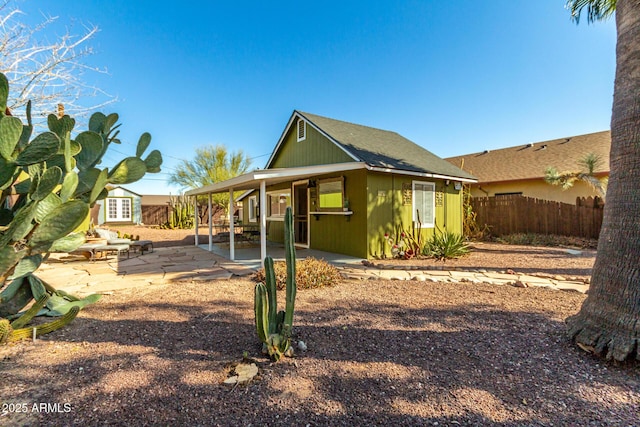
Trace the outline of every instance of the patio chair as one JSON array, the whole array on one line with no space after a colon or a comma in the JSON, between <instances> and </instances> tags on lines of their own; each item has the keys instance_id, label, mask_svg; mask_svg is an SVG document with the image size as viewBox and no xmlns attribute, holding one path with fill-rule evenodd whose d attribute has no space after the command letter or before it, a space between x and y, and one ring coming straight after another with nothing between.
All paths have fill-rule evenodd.
<instances>
[{"instance_id":1,"label":"patio chair","mask_svg":"<svg viewBox=\"0 0 640 427\"><path fill-rule=\"evenodd\" d=\"M96 228L95 231L101 239L105 239L108 245L114 245L125 244L130 245L133 240L129 239L118 238L117 232L106 229Z\"/></svg>"}]
</instances>

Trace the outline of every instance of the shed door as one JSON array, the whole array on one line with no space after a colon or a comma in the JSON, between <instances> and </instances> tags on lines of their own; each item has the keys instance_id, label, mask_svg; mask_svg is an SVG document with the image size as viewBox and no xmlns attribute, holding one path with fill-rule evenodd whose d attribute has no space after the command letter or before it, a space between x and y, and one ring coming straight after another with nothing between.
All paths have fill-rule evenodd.
<instances>
[{"instance_id":1,"label":"shed door","mask_svg":"<svg viewBox=\"0 0 640 427\"><path fill-rule=\"evenodd\" d=\"M293 207L294 223L295 243L300 246L309 247L309 239L308 226L309 222L308 195L308 185L307 181L302 182L294 183L293 188L293 201L294 205Z\"/></svg>"},{"instance_id":2,"label":"shed door","mask_svg":"<svg viewBox=\"0 0 640 427\"><path fill-rule=\"evenodd\" d=\"M124 222L132 222L132 213L131 198L106 198L106 205L107 206L106 213L106 221L111 222L119 221Z\"/></svg>"}]
</instances>

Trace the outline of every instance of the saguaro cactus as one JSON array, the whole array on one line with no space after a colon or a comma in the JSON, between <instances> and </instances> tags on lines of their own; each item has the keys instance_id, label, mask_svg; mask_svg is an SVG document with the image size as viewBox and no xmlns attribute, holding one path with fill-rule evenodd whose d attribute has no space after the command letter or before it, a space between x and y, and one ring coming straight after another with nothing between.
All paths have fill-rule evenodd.
<instances>
[{"instance_id":1,"label":"saguaro cactus","mask_svg":"<svg viewBox=\"0 0 640 427\"><path fill-rule=\"evenodd\" d=\"M112 168L97 168L111 143L119 144L118 114L94 113L89 122L89 129L71 137L76 121L67 115L60 117L49 115L47 122L49 130L31 138L33 130L30 104L27 105L27 124L12 116L6 107L10 87L6 77L0 73L0 333L0 341L27 337L28 324L34 315L62 316L57 320L37 327L36 334L47 333L69 323L84 305L97 301L100 296L92 295L81 300L46 284L33 275L50 252L71 252L85 242L84 232L73 233L87 218L90 208L98 200L106 198L108 191L104 188L109 184L124 184L137 181L147 173L159 172L162 159L160 152L154 149L143 161L142 156L150 144L151 136L146 132L140 137L135 156L125 158ZM37 303L24 313L19 312L35 299ZM9 325L10 319L18 319Z\"/></svg>"},{"instance_id":2,"label":"saguaro cactus","mask_svg":"<svg viewBox=\"0 0 640 427\"><path fill-rule=\"evenodd\" d=\"M293 221L291 208L286 209L284 224L285 232L285 259L287 267L285 311L277 311L276 282L272 257L265 257L265 268L266 284L258 283L255 288L255 314L257 333L270 357L277 361L284 355L293 355L291 344L292 327L296 292L296 281L295 277L296 259L294 243Z\"/></svg>"}]
</instances>

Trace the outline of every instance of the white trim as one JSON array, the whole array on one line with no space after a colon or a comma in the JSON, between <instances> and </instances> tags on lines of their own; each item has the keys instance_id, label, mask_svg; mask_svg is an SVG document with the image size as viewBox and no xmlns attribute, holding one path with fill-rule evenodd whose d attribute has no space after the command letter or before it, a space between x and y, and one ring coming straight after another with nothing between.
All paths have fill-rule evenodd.
<instances>
[{"instance_id":1,"label":"white trim","mask_svg":"<svg viewBox=\"0 0 640 427\"><path fill-rule=\"evenodd\" d=\"M270 185L295 180L304 179L318 175L352 170L365 169L366 165L362 162L348 162L346 163L341 163L288 168L283 168L259 170L247 173L224 181L187 191L184 195L191 196L204 194L225 192L230 188L234 188L237 190L254 189L258 188L260 181L266 181Z\"/></svg>"},{"instance_id":2,"label":"white trim","mask_svg":"<svg viewBox=\"0 0 640 427\"><path fill-rule=\"evenodd\" d=\"M105 198L105 222L133 222L133 210L134 210L132 197L128 196L112 196ZM115 216L111 216L110 202L112 201L115 202ZM124 216L125 204L128 204L128 216Z\"/></svg>"},{"instance_id":3,"label":"white trim","mask_svg":"<svg viewBox=\"0 0 640 427\"><path fill-rule=\"evenodd\" d=\"M195 242L195 246L198 247L199 243L198 229L199 227L199 220L198 209L197 198L194 197L193 202L194 200L194 228Z\"/></svg>"},{"instance_id":4,"label":"white trim","mask_svg":"<svg viewBox=\"0 0 640 427\"><path fill-rule=\"evenodd\" d=\"M353 215L353 211L324 211L320 212L314 211L316 212L310 212L311 215L335 215L346 216Z\"/></svg>"},{"instance_id":5,"label":"white trim","mask_svg":"<svg viewBox=\"0 0 640 427\"><path fill-rule=\"evenodd\" d=\"M427 178L442 179L446 179L459 181L469 183L477 183L478 180L468 178L464 178L453 176L446 175L436 174L425 172L408 171L374 166L366 165L367 170L372 171L386 173L391 173L395 174L413 176Z\"/></svg>"},{"instance_id":6,"label":"white trim","mask_svg":"<svg viewBox=\"0 0 640 427\"><path fill-rule=\"evenodd\" d=\"M230 260L233 261L235 260L235 241L234 218L234 207L235 203L233 195L234 192L234 188L229 188L229 206L228 204L229 212L229 219L228 217L229 225L229 233L230 255Z\"/></svg>"},{"instance_id":7,"label":"white trim","mask_svg":"<svg viewBox=\"0 0 640 427\"><path fill-rule=\"evenodd\" d=\"M419 181L414 180L412 183L412 220L414 224L414 228L417 224L416 211L416 204L415 206L416 199L415 195L416 191L416 184L425 186L429 186L433 189L431 190L432 198L431 203L433 219L432 222L421 222L421 228L434 228L435 226L436 209L435 204L435 198L436 186L435 182ZM422 217L421 220L425 220Z\"/></svg>"},{"instance_id":8,"label":"white trim","mask_svg":"<svg viewBox=\"0 0 640 427\"><path fill-rule=\"evenodd\" d=\"M296 136L297 142L300 142L306 140L307 131L306 126L306 120L299 118L296 123ZM302 123L302 134L301 136L300 129L301 131L300 126Z\"/></svg>"},{"instance_id":9,"label":"white trim","mask_svg":"<svg viewBox=\"0 0 640 427\"><path fill-rule=\"evenodd\" d=\"M209 237L208 241L209 245L208 247L210 252L214 251L213 250L213 240L212 207L212 195L210 192L208 195L208 229ZM196 203L196 210L197 208L197 201ZM196 211L196 216L197 214L197 209Z\"/></svg>"},{"instance_id":10,"label":"white trim","mask_svg":"<svg viewBox=\"0 0 640 427\"><path fill-rule=\"evenodd\" d=\"M225 192L230 188L241 190L257 189L261 181L265 181L269 185L295 180L303 179L319 175L363 169L378 172L437 179L447 179L470 183L476 183L479 181L471 179L421 172L406 171L388 168L373 167L368 165L363 162L348 162L340 163L288 168L282 168L259 170L253 171L224 181L187 191L184 195L191 196Z\"/></svg>"},{"instance_id":11,"label":"white trim","mask_svg":"<svg viewBox=\"0 0 640 427\"><path fill-rule=\"evenodd\" d=\"M260 238L261 258L264 268L264 261L267 255L266 232L266 216L265 212L266 200L266 181L262 180L260 183L260 201L259 205L261 210L259 220L260 218Z\"/></svg>"},{"instance_id":12,"label":"white trim","mask_svg":"<svg viewBox=\"0 0 640 427\"><path fill-rule=\"evenodd\" d=\"M292 206L293 201L292 196L292 191L290 187L285 189L269 191L266 193L267 203L264 210L265 215L267 215L267 220L272 221L284 221L285 211L280 215L273 215L269 211L271 207L269 202L269 198L273 195L277 195L279 196L288 194L290 204L287 206ZM287 205L284 209L286 210Z\"/></svg>"},{"instance_id":13,"label":"white trim","mask_svg":"<svg viewBox=\"0 0 640 427\"><path fill-rule=\"evenodd\" d=\"M291 195L291 201L292 209L296 206L295 201L295 185L306 185L307 199L306 219L307 223L307 234L306 243L296 243L296 246L303 248L310 248L310 228L311 224L310 217L310 208L309 187L308 189L309 179L292 182ZM293 212L294 216L294 224L296 212Z\"/></svg>"},{"instance_id":14,"label":"white trim","mask_svg":"<svg viewBox=\"0 0 640 427\"><path fill-rule=\"evenodd\" d=\"M256 209L258 205L258 195L253 195L248 198L248 222L250 223L254 223L258 222L258 216L256 213ZM253 205L252 207L252 203L253 201Z\"/></svg>"},{"instance_id":15,"label":"white trim","mask_svg":"<svg viewBox=\"0 0 640 427\"><path fill-rule=\"evenodd\" d=\"M136 193L124 187L118 185L107 189L110 192L117 189L121 189L126 192L134 195L139 197L143 197L143 195Z\"/></svg>"}]
</instances>

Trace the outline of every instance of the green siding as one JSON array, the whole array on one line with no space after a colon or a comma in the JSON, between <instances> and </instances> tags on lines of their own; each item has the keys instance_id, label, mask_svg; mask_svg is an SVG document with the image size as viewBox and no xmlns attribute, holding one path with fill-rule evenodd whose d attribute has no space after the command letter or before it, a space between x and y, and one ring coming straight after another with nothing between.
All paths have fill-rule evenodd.
<instances>
[{"instance_id":1,"label":"green siding","mask_svg":"<svg viewBox=\"0 0 640 427\"><path fill-rule=\"evenodd\" d=\"M342 174L335 174L318 177L318 179L323 179L344 176L344 184L345 198L349 203L349 210L354 213L348 216L342 215L321 214L310 216L310 248L344 254L356 257L367 258L367 209L366 190L367 174L365 170L346 172Z\"/></svg>"},{"instance_id":2,"label":"green siding","mask_svg":"<svg viewBox=\"0 0 640 427\"><path fill-rule=\"evenodd\" d=\"M414 181L436 182L436 192L443 192L442 206L436 206L436 228L422 228L423 241L433 235L436 229L462 233L462 193L454 189L453 182L446 186L445 181L382 173L374 173L363 170L358 170L315 177L311 181L344 176L345 197L349 202L349 210L353 212L350 216L325 214L309 215L310 248L314 249L364 258L380 257L384 254L390 256L390 249L383 238L385 233L394 234L403 229L410 230L412 226L412 208L411 204L403 205L402 193L403 183L410 184ZM268 241L282 243L284 234L283 221L267 221ZM293 183L285 183L268 187L267 192L282 189L290 189ZM245 218L248 218L247 197L243 204ZM310 211L317 209L312 205Z\"/></svg>"},{"instance_id":3,"label":"green siding","mask_svg":"<svg viewBox=\"0 0 640 427\"><path fill-rule=\"evenodd\" d=\"M341 163L354 161L353 159L323 135L307 123L305 140L298 142L295 131L297 128L294 123L280 147L270 167L275 168L298 167L325 164Z\"/></svg>"},{"instance_id":4,"label":"green siding","mask_svg":"<svg viewBox=\"0 0 640 427\"><path fill-rule=\"evenodd\" d=\"M367 180L368 184L367 192L368 204L367 208L369 223L367 228L368 242L368 257L391 256L390 249L384 238L384 234L397 235L403 230L410 231L413 226L411 204L403 204L402 193L403 184L410 184L415 181L435 182L436 193L443 192L442 205L436 204L435 228L422 228L422 235L423 241L432 236L436 229L443 231L446 229L451 232L462 233L462 196L461 191L456 191L451 183L447 186L443 180L439 180L390 174L370 173Z\"/></svg>"}]
</instances>

